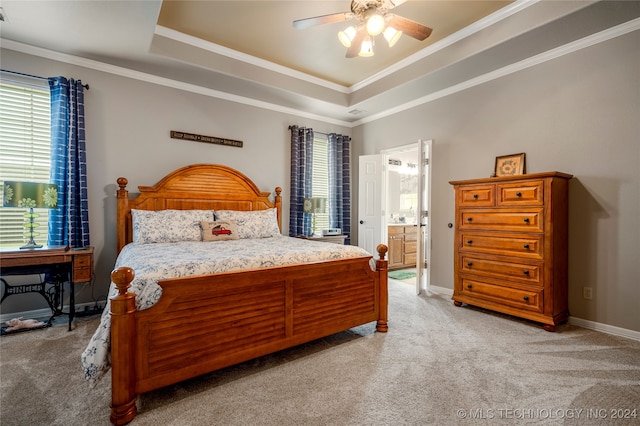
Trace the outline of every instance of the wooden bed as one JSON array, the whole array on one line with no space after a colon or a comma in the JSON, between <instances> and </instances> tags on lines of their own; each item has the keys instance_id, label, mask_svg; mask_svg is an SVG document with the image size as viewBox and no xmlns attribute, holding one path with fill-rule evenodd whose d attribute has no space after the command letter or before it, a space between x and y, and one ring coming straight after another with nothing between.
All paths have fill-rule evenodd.
<instances>
[{"instance_id":1,"label":"wooden bed","mask_svg":"<svg viewBox=\"0 0 640 426\"><path fill-rule=\"evenodd\" d=\"M147 310L135 311L135 294L126 292L136 272L126 267L119 268L110 275L120 294L110 299L112 387L111 422L117 425L129 423L136 414L137 395L228 366L343 331L356 326L375 321L377 331L387 332L387 246L379 245L375 272L370 268L370 257L356 258L164 280L160 282L163 292L159 302ZM270 201L270 192L260 192L254 183L243 174L226 166L202 164L183 167L169 174L152 187L139 186L140 195L130 200L126 178L118 178L117 253L132 240L131 209L152 210L176 209L261 210L276 207L279 226L282 230L282 211L281 188L275 188L274 201ZM195 315L200 321L190 321Z\"/></svg>"}]
</instances>

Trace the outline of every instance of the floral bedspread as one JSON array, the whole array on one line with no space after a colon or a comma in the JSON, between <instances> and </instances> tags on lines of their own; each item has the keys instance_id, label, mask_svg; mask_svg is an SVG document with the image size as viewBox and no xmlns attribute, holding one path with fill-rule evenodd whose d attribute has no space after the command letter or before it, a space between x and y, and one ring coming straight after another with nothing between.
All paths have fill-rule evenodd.
<instances>
[{"instance_id":1,"label":"floral bedspread","mask_svg":"<svg viewBox=\"0 0 640 426\"><path fill-rule=\"evenodd\" d=\"M163 279L265 267L305 263L337 259L370 256L372 255L360 247L319 242L282 236L278 237L207 242L190 242L146 244L130 244L124 247L117 259L115 268L125 266L133 268L136 276L129 290L136 295L136 309L141 310L147 309L157 303L161 296L162 288L156 283ZM93 386L110 368L110 308L107 300L100 323L81 357L85 377ZM109 293L109 299L117 294L117 290L112 282ZM375 271L375 261L372 257L369 264Z\"/></svg>"}]
</instances>

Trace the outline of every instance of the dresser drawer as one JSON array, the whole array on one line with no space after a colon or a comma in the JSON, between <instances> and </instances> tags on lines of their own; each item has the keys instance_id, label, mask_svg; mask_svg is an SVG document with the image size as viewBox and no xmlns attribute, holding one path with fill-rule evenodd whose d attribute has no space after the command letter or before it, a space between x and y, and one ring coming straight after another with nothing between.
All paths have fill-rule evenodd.
<instances>
[{"instance_id":1,"label":"dresser drawer","mask_svg":"<svg viewBox=\"0 0 640 426\"><path fill-rule=\"evenodd\" d=\"M458 205L462 207L489 207L495 205L495 185L491 184L492 185L481 185L467 186L457 191L458 200L457 201Z\"/></svg>"},{"instance_id":2,"label":"dresser drawer","mask_svg":"<svg viewBox=\"0 0 640 426\"><path fill-rule=\"evenodd\" d=\"M517 256L532 259L543 259L543 236L540 234L528 234L498 233L460 232L457 247L460 251L468 252Z\"/></svg>"},{"instance_id":3,"label":"dresser drawer","mask_svg":"<svg viewBox=\"0 0 640 426\"><path fill-rule=\"evenodd\" d=\"M530 182L512 183L497 184L497 206L503 206L543 205L544 197L543 189L544 190L543 181L528 181Z\"/></svg>"},{"instance_id":4,"label":"dresser drawer","mask_svg":"<svg viewBox=\"0 0 640 426\"><path fill-rule=\"evenodd\" d=\"M486 259L470 256L460 256L459 272L464 273L509 280L516 280L530 285L543 286L541 272L543 264L539 262L524 263L508 262L498 260Z\"/></svg>"},{"instance_id":5,"label":"dresser drawer","mask_svg":"<svg viewBox=\"0 0 640 426\"><path fill-rule=\"evenodd\" d=\"M462 278L462 285L461 294L468 298L480 299L499 304L506 305L530 311L543 313L543 290L525 289L504 286L478 280Z\"/></svg>"},{"instance_id":6,"label":"dresser drawer","mask_svg":"<svg viewBox=\"0 0 640 426\"><path fill-rule=\"evenodd\" d=\"M461 230L470 229L480 229L510 231L537 232L543 232L544 221L543 220L543 209L502 209L489 212L481 210L460 210L459 222Z\"/></svg>"}]
</instances>

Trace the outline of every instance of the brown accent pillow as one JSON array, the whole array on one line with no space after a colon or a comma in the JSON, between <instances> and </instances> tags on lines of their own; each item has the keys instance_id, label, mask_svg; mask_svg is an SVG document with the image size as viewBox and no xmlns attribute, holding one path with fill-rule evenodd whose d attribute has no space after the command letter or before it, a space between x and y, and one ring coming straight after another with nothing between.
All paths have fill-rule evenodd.
<instances>
[{"instance_id":1,"label":"brown accent pillow","mask_svg":"<svg viewBox=\"0 0 640 426\"><path fill-rule=\"evenodd\" d=\"M203 241L212 241L235 240L239 238L236 228L236 224L235 220L218 220L213 222L203 221L201 223L203 234Z\"/></svg>"}]
</instances>

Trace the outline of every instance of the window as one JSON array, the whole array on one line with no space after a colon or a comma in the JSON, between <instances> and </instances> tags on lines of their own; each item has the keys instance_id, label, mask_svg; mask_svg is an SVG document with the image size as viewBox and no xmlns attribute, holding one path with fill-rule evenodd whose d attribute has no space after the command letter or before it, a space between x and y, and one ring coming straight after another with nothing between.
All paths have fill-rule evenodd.
<instances>
[{"instance_id":1,"label":"window","mask_svg":"<svg viewBox=\"0 0 640 426\"><path fill-rule=\"evenodd\" d=\"M23 81L20 77L11 75L7 77L3 74L0 83L0 181L8 180L38 182L50 182L50 95L47 81L28 78ZM18 248L26 243L24 226L26 209L0 208L0 248ZM48 209L38 210L39 216L36 220L40 235L35 237L36 241L41 244L47 244ZM1 191L4 198L4 184Z\"/></svg>"},{"instance_id":2,"label":"window","mask_svg":"<svg viewBox=\"0 0 640 426\"><path fill-rule=\"evenodd\" d=\"M316 132L314 137L313 154L312 197L319 197L328 199L329 193L329 180L328 149L328 140L326 135L321 135ZM328 210L324 213L317 213L315 216L316 229L320 232L320 230L329 228L329 216Z\"/></svg>"}]
</instances>

